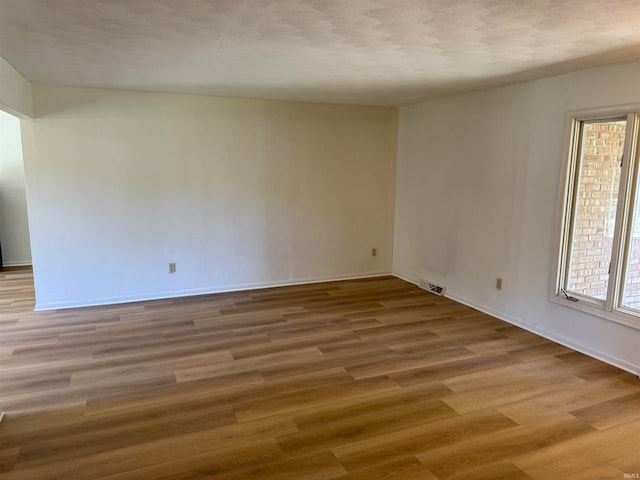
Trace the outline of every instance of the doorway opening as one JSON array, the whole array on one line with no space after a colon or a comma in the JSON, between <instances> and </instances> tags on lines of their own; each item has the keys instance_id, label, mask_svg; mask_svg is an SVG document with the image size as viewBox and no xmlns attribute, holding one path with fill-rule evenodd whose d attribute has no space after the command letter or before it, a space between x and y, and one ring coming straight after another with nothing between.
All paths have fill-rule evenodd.
<instances>
[{"instance_id":1,"label":"doorway opening","mask_svg":"<svg viewBox=\"0 0 640 480\"><path fill-rule=\"evenodd\" d=\"M31 266L32 262L25 185L25 179L20 124L20 120L15 116L0 110L0 268L21 267Z\"/></svg>"}]
</instances>

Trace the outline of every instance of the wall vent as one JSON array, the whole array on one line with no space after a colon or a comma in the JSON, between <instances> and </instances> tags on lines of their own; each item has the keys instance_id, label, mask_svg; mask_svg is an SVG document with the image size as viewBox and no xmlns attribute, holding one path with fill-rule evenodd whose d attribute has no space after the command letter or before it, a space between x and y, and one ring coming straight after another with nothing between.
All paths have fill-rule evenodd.
<instances>
[{"instance_id":1,"label":"wall vent","mask_svg":"<svg viewBox=\"0 0 640 480\"><path fill-rule=\"evenodd\" d=\"M444 295L445 287L423 277L420 281L420 287L430 292L440 296Z\"/></svg>"}]
</instances>

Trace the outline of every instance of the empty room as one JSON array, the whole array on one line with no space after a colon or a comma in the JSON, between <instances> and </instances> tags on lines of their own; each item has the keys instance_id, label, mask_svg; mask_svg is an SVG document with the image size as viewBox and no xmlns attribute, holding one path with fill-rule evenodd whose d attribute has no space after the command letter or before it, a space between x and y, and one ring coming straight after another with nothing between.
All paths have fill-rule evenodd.
<instances>
[{"instance_id":1,"label":"empty room","mask_svg":"<svg viewBox=\"0 0 640 480\"><path fill-rule=\"evenodd\" d=\"M633 0L0 0L0 479L5 480L221 480L258 479L582 480L640 478L640 145L640 2Z\"/></svg>"}]
</instances>

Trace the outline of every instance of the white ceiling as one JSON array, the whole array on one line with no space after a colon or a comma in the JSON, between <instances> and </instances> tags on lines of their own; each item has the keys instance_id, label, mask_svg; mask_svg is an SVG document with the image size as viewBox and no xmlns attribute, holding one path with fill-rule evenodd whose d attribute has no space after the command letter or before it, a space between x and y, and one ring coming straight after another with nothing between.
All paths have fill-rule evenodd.
<instances>
[{"instance_id":1,"label":"white ceiling","mask_svg":"<svg viewBox=\"0 0 640 480\"><path fill-rule=\"evenodd\" d=\"M640 0L0 0L0 55L32 82L85 86L371 105L406 105L429 97L550 75L640 57Z\"/></svg>"}]
</instances>

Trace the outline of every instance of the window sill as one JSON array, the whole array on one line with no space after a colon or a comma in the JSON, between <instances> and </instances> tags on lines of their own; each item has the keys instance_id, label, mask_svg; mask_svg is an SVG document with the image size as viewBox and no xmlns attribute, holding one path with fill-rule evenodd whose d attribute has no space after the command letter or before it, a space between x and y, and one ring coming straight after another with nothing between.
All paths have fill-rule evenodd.
<instances>
[{"instance_id":1,"label":"window sill","mask_svg":"<svg viewBox=\"0 0 640 480\"><path fill-rule=\"evenodd\" d=\"M584 313L592 315L640 331L640 317L619 311L606 311L602 306L579 300L575 302L567 299L562 296L552 294L550 297L550 301L556 304L565 306L571 309L580 311Z\"/></svg>"}]
</instances>

